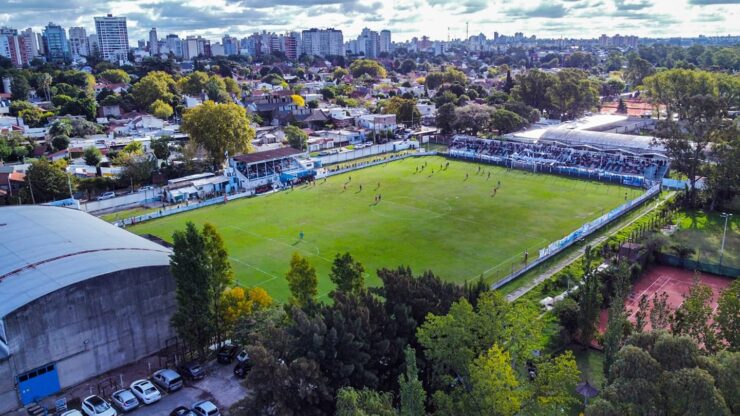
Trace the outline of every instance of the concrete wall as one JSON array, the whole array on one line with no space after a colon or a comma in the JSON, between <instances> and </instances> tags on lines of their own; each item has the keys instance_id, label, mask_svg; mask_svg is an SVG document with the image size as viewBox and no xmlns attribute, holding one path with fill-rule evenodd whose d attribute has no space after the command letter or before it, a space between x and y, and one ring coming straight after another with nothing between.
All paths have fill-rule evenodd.
<instances>
[{"instance_id":1,"label":"concrete wall","mask_svg":"<svg viewBox=\"0 0 740 416\"><path fill-rule=\"evenodd\" d=\"M86 202L80 204L80 210L87 212L96 212L131 205L141 204L161 200L162 193L161 188L156 188L152 190L145 191L122 195L117 197L99 201L93 200Z\"/></svg>"},{"instance_id":2,"label":"concrete wall","mask_svg":"<svg viewBox=\"0 0 740 416\"><path fill-rule=\"evenodd\" d=\"M35 301L12 313L4 319L10 352L10 359L0 363L0 413L19 406L14 380L16 375L49 363L56 362L61 388L71 386L97 375L144 357L164 348L166 340L174 335L169 322L175 307L175 286L167 265L133 269L102 275L62 289ZM11 397L16 398L12 404L6 400Z\"/></svg>"}]
</instances>

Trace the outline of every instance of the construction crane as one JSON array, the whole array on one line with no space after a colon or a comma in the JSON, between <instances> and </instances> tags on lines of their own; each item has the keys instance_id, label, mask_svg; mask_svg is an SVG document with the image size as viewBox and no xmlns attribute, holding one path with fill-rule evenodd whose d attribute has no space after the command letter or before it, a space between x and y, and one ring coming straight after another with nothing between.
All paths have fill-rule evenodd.
<instances>
[{"instance_id":1,"label":"construction crane","mask_svg":"<svg viewBox=\"0 0 740 416\"><path fill-rule=\"evenodd\" d=\"M467 41L469 38L469 22L466 22L466 35L465 40Z\"/></svg>"}]
</instances>

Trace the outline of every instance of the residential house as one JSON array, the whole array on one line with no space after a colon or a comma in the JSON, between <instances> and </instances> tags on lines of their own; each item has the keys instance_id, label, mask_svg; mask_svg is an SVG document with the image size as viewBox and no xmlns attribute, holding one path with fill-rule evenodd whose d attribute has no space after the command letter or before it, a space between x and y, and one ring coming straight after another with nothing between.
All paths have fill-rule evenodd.
<instances>
[{"instance_id":1,"label":"residential house","mask_svg":"<svg viewBox=\"0 0 740 416\"><path fill-rule=\"evenodd\" d=\"M396 118L396 114L367 114L359 117L357 121L359 127L371 130L376 133L391 130L395 130L397 127Z\"/></svg>"}]
</instances>

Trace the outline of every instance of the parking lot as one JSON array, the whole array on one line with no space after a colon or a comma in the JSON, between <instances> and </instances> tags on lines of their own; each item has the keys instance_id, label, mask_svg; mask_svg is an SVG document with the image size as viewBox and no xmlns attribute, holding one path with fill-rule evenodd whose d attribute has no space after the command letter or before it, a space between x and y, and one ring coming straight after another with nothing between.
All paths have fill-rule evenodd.
<instances>
[{"instance_id":1,"label":"parking lot","mask_svg":"<svg viewBox=\"0 0 740 416\"><path fill-rule=\"evenodd\" d=\"M195 403L201 400L210 400L218 407L223 415L228 416L228 409L237 402L245 397L247 393L240 380L233 375L233 370L235 363L224 365L212 360L203 365L206 375L204 379L197 381L186 381L184 387L172 393L166 393L160 388L163 397L158 401L150 405L142 405L127 414L135 416L166 416L178 406L190 407ZM110 395L122 385L126 388L135 380L149 377L158 367L156 359L150 358L116 370L98 379L90 380L72 388L57 396L44 399L40 404L44 406L52 413L56 399L63 397L69 402L76 398L82 399L92 394L97 394L110 402ZM99 387L111 381L115 382L113 386L107 385L103 389ZM12 415L25 415L25 412L18 412ZM70 406L70 408L79 408L79 406Z\"/></svg>"},{"instance_id":2,"label":"parking lot","mask_svg":"<svg viewBox=\"0 0 740 416\"><path fill-rule=\"evenodd\" d=\"M189 382L180 390L170 394L163 394L162 399L151 405L140 407L128 414L139 416L152 416L167 415L175 408L179 406L189 407L194 403L200 400L210 400L216 404L223 414L227 415L226 410L246 395L246 390L232 372L234 364L224 365L212 361L207 364L207 376L202 380L193 383Z\"/></svg>"}]
</instances>

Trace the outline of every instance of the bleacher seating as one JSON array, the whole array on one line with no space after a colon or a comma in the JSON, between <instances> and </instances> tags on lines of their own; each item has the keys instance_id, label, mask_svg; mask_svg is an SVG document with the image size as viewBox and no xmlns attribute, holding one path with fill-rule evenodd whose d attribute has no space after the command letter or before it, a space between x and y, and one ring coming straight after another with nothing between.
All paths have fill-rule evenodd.
<instances>
[{"instance_id":1,"label":"bleacher seating","mask_svg":"<svg viewBox=\"0 0 740 416\"><path fill-rule=\"evenodd\" d=\"M667 167L666 160L660 158L634 155L612 151L607 151L579 149L558 144L540 143L530 143L509 141L480 139L468 137L457 137L450 146L450 151L461 151L481 155L498 157L507 160L540 165L574 167L624 175L635 175L650 179L656 179L661 177L666 173Z\"/></svg>"}]
</instances>

